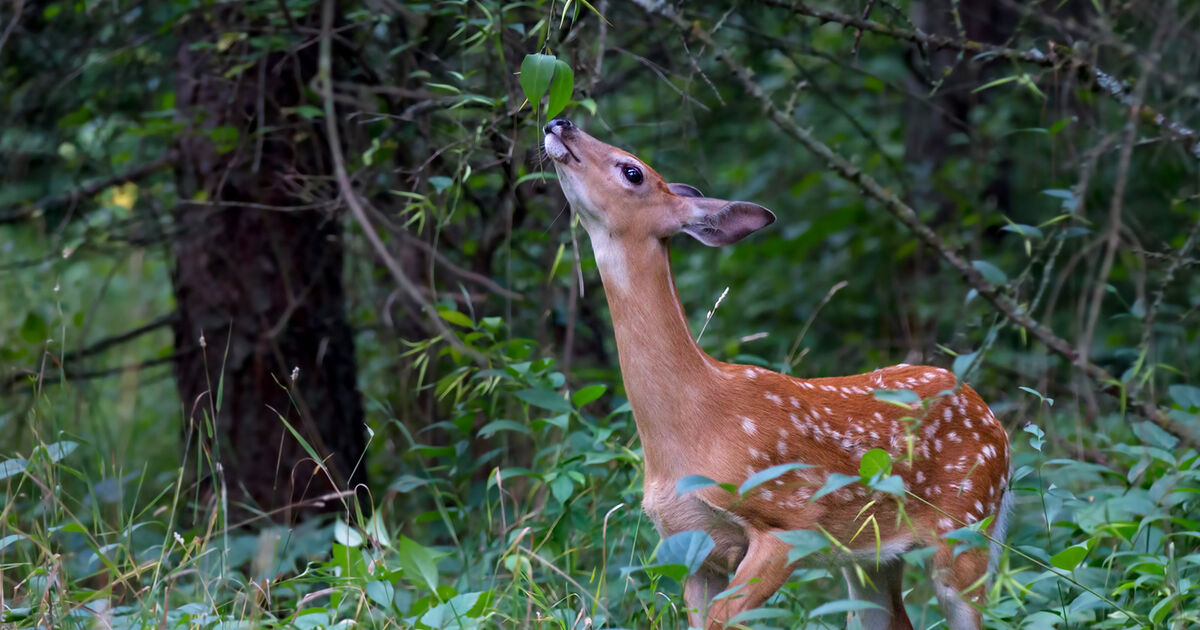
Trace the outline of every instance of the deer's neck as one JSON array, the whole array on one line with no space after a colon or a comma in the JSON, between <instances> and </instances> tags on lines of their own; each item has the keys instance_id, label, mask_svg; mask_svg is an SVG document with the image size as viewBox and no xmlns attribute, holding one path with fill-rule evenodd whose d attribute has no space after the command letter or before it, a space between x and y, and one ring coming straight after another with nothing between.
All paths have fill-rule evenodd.
<instances>
[{"instance_id":1,"label":"deer's neck","mask_svg":"<svg viewBox=\"0 0 1200 630\"><path fill-rule=\"evenodd\" d=\"M676 457L681 440L690 442L706 429L699 407L712 398L723 375L718 363L699 348L692 336L675 288L669 262L669 252L665 242L651 241L630 245L617 243L605 234L592 234L592 240L613 323L623 381L639 431L649 476Z\"/></svg>"}]
</instances>

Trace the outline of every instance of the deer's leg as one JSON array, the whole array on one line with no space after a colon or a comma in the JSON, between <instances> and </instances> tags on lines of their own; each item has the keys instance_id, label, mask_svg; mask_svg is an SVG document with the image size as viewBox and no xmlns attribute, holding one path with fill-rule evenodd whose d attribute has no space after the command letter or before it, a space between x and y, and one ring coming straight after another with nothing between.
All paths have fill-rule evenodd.
<instances>
[{"instance_id":1,"label":"deer's leg","mask_svg":"<svg viewBox=\"0 0 1200 630\"><path fill-rule=\"evenodd\" d=\"M749 535L749 545L745 556L737 567L732 582L732 587L740 587L733 593L713 603L709 609L708 630L718 630L725 627L725 623L740 612L758 607L780 588L791 573L792 568L787 561L789 546L770 532L751 531Z\"/></svg>"},{"instance_id":2,"label":"deer's leg","mask_svg":"<svg viewBox=\"0 0 1200 630\"><path fill-rule=\"evenodd\" d=\"M981 608L986 601L985 579L987 564L987 553L979 549L970 549L955 556L953 549L948 545L944 545L933 555L933 581L937 598L947 622L948 630L978 630L982 627Z\"/></svg>"},{"instance_id":3,"label":"deer's leg","mask_svg":"<svg viewBox=\"0 0 1200 630\"><path fill-rule=\"evenodd\" d=\"M685 580L684 598L687 609L690 627L698 628L702 627L712 601L713 597L725 590L730 582L728 573L706 564Z\"/></svg>"},{"instance_id":4,"label":"deer's leg","mask_svg":"<svg viewBox=\"0 0 1200 630\"><path fill-rule=\"evenodd\" d=\"M863 567L863 572L869 583L862 583L853 569L843 567L843 573L849 587L851 598L875 603L882 608L864 610L855 615L859 621L859 627L865 630L881 629L896 630L912 630L913 628L904 608L902 597L902 580L904 564L898 560L877 566L871 563Z\"/></svg>"}]
</instances>

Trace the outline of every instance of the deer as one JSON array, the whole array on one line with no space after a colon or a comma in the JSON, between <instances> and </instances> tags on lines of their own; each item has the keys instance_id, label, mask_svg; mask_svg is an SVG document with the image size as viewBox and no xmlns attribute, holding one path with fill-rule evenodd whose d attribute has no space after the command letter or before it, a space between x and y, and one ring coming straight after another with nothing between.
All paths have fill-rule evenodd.
<instances>
[{"instance_id":1,"label":"deer","mask_svg":"<svg viewBox=\"0 0 1200 630\"><path fill-rule=\"evenodd\" d=\"M863 628L912 629L902 598L903 552L922 547L935 549L927 562L938 603L951 630L980 629L988 579L994 571L1010 512L1010 447L1006 431L980 396L950 371L939 367L899 364L852 376L801 379L759 367L721 362L704 352L693 338L673 281L668 242L681 231L708 246L730 245L775 222L775 214L758 204L704 197L694 186L668 182L637 156L593 138L568 120L555 118L544 126L543 148L552 162L563 194L589 235L611 317L621 376L643 450L643 509L662 536L700 529L712 536L713 549L684 583L683 596L690 626L717 630L741 612L759 607L780 588L802 561L788 562L790 545L775 534L792 530L818 530L837 543L827 559L842 564L851 597L875 604L856 613ZM904 503L857 483L817 497L831 474L857 475L863 454L879 447L889 453L904 484ZM794 462L803 464L738 497L716 485L677 493L678 481L693 474L735 485L766 469ZM959 549L942 535L970 525L981 527L992 548ZM881 396L880 390L915 392L921 403L899 403ZM860 534L865 519L873 515L879 538ZM865 564L853 572L847 564L860 560Z\"/></svg>"}]
</instances>

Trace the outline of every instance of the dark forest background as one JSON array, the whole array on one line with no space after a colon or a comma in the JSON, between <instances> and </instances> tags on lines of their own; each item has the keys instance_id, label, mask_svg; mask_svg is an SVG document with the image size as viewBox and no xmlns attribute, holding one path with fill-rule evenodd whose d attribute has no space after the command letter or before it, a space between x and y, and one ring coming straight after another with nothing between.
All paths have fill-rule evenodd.
<instances>
[{"instance_id":1,"label":"dark forest background","mask_svg":"<svg viewBox=\"0 0 1200 630\"><path fill-rule=\"evenodd\" d=\"M0 3L0 538L0 624L13 627L674 628L684 624L678 582L695 559L661 540L641 512L640 447L623 393L602 289L586 236L569 211L539 144L547 117L568 116L598 138L633 151L671 180L773 208L779 222L741 246L716 250L680 240L673 251L678 291L703 347L716 357L806 376L844 375L904 361L950 367L989 401L1014 441L1016 517L984 617L995 628L1188 628L1200 624L1200 175L1200 3L1190 2L963 0L689 3L647 1L6 0ZM835 572L817 563L742 622L754 628L843 627L848 596ZM917 577L905 601L920 628L941 624L929 582Z\"/></svg>"}]
</instances>

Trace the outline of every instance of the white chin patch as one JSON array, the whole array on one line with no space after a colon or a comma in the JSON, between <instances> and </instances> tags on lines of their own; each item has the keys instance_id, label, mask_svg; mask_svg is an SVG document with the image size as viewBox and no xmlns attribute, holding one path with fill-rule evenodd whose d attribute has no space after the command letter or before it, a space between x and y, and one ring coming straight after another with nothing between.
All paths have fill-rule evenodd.
<instances>
[{"instance_id":1,"label":"white chin patch","mask_svg":"<svg viewBox=\"0 0 1200 630\"><path fill-rule=\"evenodd\" d=\"M567 148L558 136L554 134L546 134L544 141L544 146L548 155L557 162L566 162L569 155Z\"/></svg>"}]
</instances>

